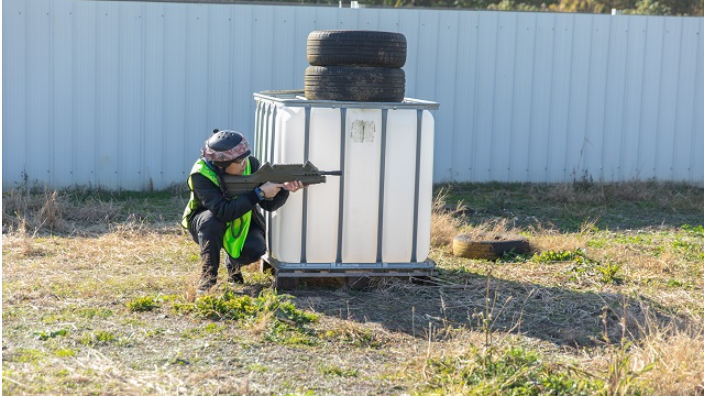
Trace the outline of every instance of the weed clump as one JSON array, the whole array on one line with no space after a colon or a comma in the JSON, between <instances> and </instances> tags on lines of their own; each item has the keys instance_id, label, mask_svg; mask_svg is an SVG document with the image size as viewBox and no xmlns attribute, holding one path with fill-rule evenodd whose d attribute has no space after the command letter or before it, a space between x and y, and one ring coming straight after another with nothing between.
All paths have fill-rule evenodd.
<instances>
[{"instance_id":1,"label":"weed clump","mask_svg":"<svg viewBox=\"0 0 704 396\"><path fill-rule=\"evenodd\" d=\"M127 307L130 311L135 312L140 312L151 311L159 306L156 300L153 296L146 296L142 297L139 297L135 299L128 302Z\"/></svg>"},{"instance_id":2,"label":"weed clump","mask_svg":"<svg viewBox=\"0 0 704 396\"><path fill-rule=\"evenodd\" d=\"M241 295L229 290L220 295L207 295L200 297L193 303L174 303L173 310L178 314L192 314L204 319L241 321L245 324L250 326L255 333L263 333L265 340L286 344L298 344L309 345L315 342L305 325L318 320L318 315L298 309L292 301L292 296L278 293L274 290L263 290L257 298L246 295Z\"/></svg>"},{"instance_id":3,"label":"weed clump","mask_svg":"<svg viewBox=\"0 0 704 396\"><path fill-rule=\"evenodd\" d=\"M178 313L192 312L203 318L213 320L239 320L261 316L267 314L272 314L279 320L296 325L316 321L317 315L305 312L296 308L291 301L292 296L277 293L271 290L265 290L259 296L254 298L247 295L241 295L229 290L220 295L206 295L198 298L194 303L180 304L174 305L174 310Z\"/></svg>"},{"instance_id":4,"label":"weed clump","mask_svg":"<svg viewBox=\"0 0 704 396\"><path fill-rule=\"evenodd\" d=\"M482 350L472 347L457 356L432 357L427 360L425 374L429 378L428 387L439 394L466 394L471 390L471 394L534 395L555 394L590 395L602 387L600 381L589 379L567 366L543 361L538 353L518 347L511 347L500 351L494 349Z\"/></svg>"}]
</instances>

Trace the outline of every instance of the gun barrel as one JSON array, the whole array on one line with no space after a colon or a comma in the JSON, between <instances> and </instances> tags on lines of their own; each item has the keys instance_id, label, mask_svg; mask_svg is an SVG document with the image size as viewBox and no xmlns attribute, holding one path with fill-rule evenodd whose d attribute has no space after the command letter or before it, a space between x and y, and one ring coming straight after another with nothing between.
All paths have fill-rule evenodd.
<instances>
[{"instance_id":1,"label":"gun barrel","mask_svg":"<svg viewBox=\"0 0 704 396\"><path fill-rule=\"evenodd\" d=\"M342 171L338 170L339 171L320 171L320 174L323 175L337 176L341 176L342 175Z\"/></svg>"}]
</instances>

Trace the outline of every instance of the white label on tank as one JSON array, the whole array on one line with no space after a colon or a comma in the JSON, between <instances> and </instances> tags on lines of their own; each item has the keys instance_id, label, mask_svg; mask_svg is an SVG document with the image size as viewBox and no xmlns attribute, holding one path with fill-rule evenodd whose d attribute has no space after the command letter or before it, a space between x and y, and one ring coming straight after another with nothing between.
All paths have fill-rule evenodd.
<instances>
[{"instance_id":1,"label":"white label on tank","mask_svg":"<svg viewBox=\"0 0 704 396\"><path fill-rule=\"evenodd\" d=\"M366 142L373 142L375 133L375 125L374 121L355 120L352 124L351 133L351 138L352 142L357 142L361 143Z\"/></svg>"}]
</instances>

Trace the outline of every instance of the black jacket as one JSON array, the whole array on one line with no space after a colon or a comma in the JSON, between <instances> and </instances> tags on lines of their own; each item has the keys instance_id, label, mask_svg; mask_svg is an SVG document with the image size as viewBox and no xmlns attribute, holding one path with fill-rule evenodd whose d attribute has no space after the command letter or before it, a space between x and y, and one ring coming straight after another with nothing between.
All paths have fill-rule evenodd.
<instances>
[{"instance_id":1,"label":"black jacket","mask_svg":"<svg viewBox=\"0 0 704 396\"><path fill-rule=\"evenodd\" d=\"M263 217L259 210L255 210L257 205L263 209L270 211L274 211L283 206L289 195L289 191L281 189L277 195L271 199L260 200L254 190L240 196L232 198L206 177L197 173L192 175L193 190L198 199L199 206L193 213L199 213L205 210L210 210L216 217L224 222L229 222L241 217L246 213L251 210L253 214L252 219L252 223L258 226L264 231L265 225ZM250 156L249 158L252 174L260 168L260 161L255 156ZM221 186L225 186L221 176L225 174L223 169L216 167L212 167L218 176Z\"/></svg>"}]
</instances>

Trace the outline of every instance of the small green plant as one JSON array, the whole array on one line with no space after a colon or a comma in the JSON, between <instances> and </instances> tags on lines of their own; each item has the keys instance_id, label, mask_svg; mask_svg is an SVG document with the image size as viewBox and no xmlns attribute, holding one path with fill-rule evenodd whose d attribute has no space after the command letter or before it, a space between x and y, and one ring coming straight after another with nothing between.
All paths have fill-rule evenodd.
<instances>
[{"instance_id":1,"label":"small green plant","mask_svg":"<svg viewBox=\"0 0 704 396\"><path fill-rule=\"evenodd\" d=\"M355 369L345 369L338 366L334 365L321 364L319 367L319 371L324 375L338 376L341 377L356 377L359 375L359 371Z\"/></svg>"},{"instance_id":2,"label":"small green plant","mask_svg":"<svg viewBox=\"0 0 704 396\"><path fill-rule=\"evenodd\" d=\"M378 348L382 346L383 342L377 336L373 330L360 326L346 325L342 325L324 332L320 336L323 340L336 341L346 344L362 348Z\"/></svg>"},{"instance_id":3,"label":"small green plant","mask_svg":"<svg viewBox=\"0 0 704 396\"><path fill-rule=\"evenodd\" d=\"M91 319L98 318L105 319L113 316L112 310L99 308L87 307L89 308L76 308L75 313L77 315L84 318Z\"/></svg>"},{"instance_id":4,"label":"small green plant","mask_svg":"<svg viewBox=\"0 0 704 396\"><path fill-rule=\"evenodd\" d=\"M35 336L38 340L45 341L51 338L55 338L61 336L65 336L68 334L68 330L64 329L58 329L60 330L49 331L48 333L43 331L34 333Z\"/></svg>"},{"instance_id":5,"label":"small green plant","mask_svg":"<svg viewBox=\"0 0 704 396\"><path fill-rule=\"evenodd\" d=\"M586 263L579 262L571 266L567 269L566 273L570 274L569 280L574 282L579 280L580 278L588 276L593 274L593 266Z\"/></svg>"},{"instance_id":6,"label":"small green plant","mask_svg":"<svg viewBox=\"0 0 704 396\"><path fill-rule=\"evenodd\" d=\"M314 337L314 333L304 328L291 328L290 326L278 321L275 321L267 324L266 332L263 338L267 341L278 343L278 344L295 346L299 345L308 346L312 346L317 344L318 340Z\"/></svg>"},{"instance_id":7,"label":"small green plant","mask_svg":"<svg viewBox=\"0 0 704 396\"><path fill-rule=\"evenodd\" d=\"M165 330L160 328L156 328L158 329L151 329L146 331L145 333L145 337L148 338L156 337L160 335L165 333Z\"/></svg>"},{"instance_id":8,"label":"small green plant","mask_svg":"<svg viewBox=\"0 0 704 396\"><path fill-rule=\"evenodd\" d=\"M601 278L602 283L607 284L622 284L623 279L617 275L621 268L621 265L617 264L607 263L608 264L595 267L596 270L602 275Z\"/></svg>"},{"instance_id":9,"label":"small green plant","mask_svg":"<svg viewBox=\"0 0 704 396\"><path fill-rule=\"evenodd\" d=\"M43 358L44 354L40 351L35 349L19 349L7 357L3 356L3 361L8 360L6 361L25 363L32 363L37 361Z\"/></svg>"},{"instance_id":10,"label":"small green plant","mask_svg":"<svg viewBox=\"0 0 704 396\"><path fill-rule=\"evenodd\" d=\"M139 297L133 300L128 301L127 306L128 310L135 312L140 312L151 311L159 306L156 300L153 296L146 296L142 297Z\"/></svg>"},{"instance_id":11,"label":"small green plant","mask_svg":"<svg viewBox=\"0 0 704 396\"><path fill-rule=\"evenodd\" d=\"M218 333L223 331L227 328L225 326L214 324L216 323L209 323L204 327L204 331L207 333Z\"/></svg>"},{"instance_id":12,"label":"small green plant","mask_svg":"<svg viewBox=\"0 0 704 396\"><path fill-rule=\"evenodd\" d=\"M195 312L196 308L195 304L191 303L178 302L174 302L172 306L172 310L175 314L180 315L187 315Z\"/></svg>"},{"instance_id":13,"label":"small green plant","mask_svg":"<svg viewBox=\"0 0 704 396\"><path fill-rule=\"evenodd\" d=\"M109 342L114 341L115 337L112 333L103 331L99 331L95 333L95 339L99 342Z\"/></svg>"},{"instance_id":14,"label":"small green plant","mask_svg":"<svg viewBox=\"0 0 704 396\"><path fill-rule=\"evenodd\" d=\"M609 241L609 239L605 238L601 238L593 237L587 241L587 246L590 248L597 249L601 249L605 247Z\"/></svg>"},{"instance_id":15,"label":"small green plant","mask_svg":"<svg viewBox=\"0 0 704 396\"><path fill-rule=\"evenodd\" d=\"M115 335L109 332L103 331L96 331L91 333L86 333L80 338L80 342L85 345L89 346L93 346L103 344L111 343L116 339Z\"/></svg>"},{"instance_id":16,"label":"small green plant","mask_svg":"<svg viewBox=\"0 0 704 396\"><path fill-rule=\"evenodd\" d=\"M537 253L532 256L530 260L537 263L547 264L559 262L567 262L572 261L581 262L585 262L589 261L585 251L579 248L578 248L573 251L561 251L548 250Z\"/></svg>"},{"instance_id":17,"label":"small green plant","mask_svg":"<svg viewBox=\"0 0 704 396\"><path fill-rule=\"evenodd\" d=\"M182 356L181 352L178 352L176 356L169 360L169 363L172 365L182 366L191 364L191 362L183 357Z\"/></svg>"},{"instance_id":18,"label":"small green plant","mask_svg":"<svg viewBox=\"0 0 704 396\"><path fill-rule=\"evenodd\" d=\"M526 262L530 260L532 256L528 253L517 253L514 247L510 251L506 252L498 258L497 262L506 263L519 263Z\"/></svg>"},{"instance_id":19,"label":"small green plant","mask_svg":"<svg viewBox=\"0 0 704 396\"><path fill-rule=\"evenodd\" d=\"M615 235L612 238L613 241L619 244L627 244L648 245L652 245L652 235L645 235L639 234L637 235L625 235L621 236Z\"/></svg>"},{"instance_id":20,"label":"small green plant","mask_svg":"<svg viewBox=\"0 0 704 396\"><path fill-rule=\"evenodd\" d=\"M58 357L72 357L76 355L76 353L74 350L70 349L57 349L54 353L55 356Z\"/></svg>"},{"instance_id":21,"label":"small green plant","mask_svg":"<svg viewBox=\"0 0 704 396\"><path fill-rule=\"evenodd\" d=\"M683 283L682 282L675 279L669 279L666 284L668 287L675 288L682 287L683 285Z\"/></svg>"},{"instance_id":22,"label":"small green plant","mask_svg":"<svg viewBox=\"0 0 704 396\"><path fill-rule=\"evenodd\" d=\"M681 230L698 237L704 237L704 226L700 225L696 226L692 226L688 224L685 224L681 226Z\"/></svg>"},{"instance_id":23,"label":"small green plant","mask_svg":"<svg viewBox=\"0 0 704 396\"><path fill-rule=\"evenodd\" d=\"M246 367L248 368L245 368L251 372L263 373L267 372L267 370L266 366L263 365L258 363L253 363Z\"/></svg>"}]
</instances>

